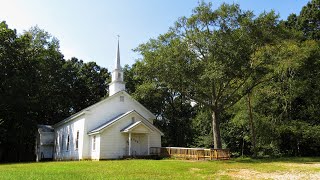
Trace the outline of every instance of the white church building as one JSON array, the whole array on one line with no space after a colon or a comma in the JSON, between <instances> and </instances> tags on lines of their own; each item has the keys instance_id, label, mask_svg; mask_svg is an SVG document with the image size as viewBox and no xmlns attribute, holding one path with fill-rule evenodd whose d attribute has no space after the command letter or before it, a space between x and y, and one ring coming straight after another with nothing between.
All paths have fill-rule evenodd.
<instances>
[{"instance_id":1,"label":"white church building","mask_svg":"<svg viewBox=\"0 0 320 180\"><path fill-rule=\"evenodd\" d=\"M50 131L39 128L37 132L36 149L37 160L52 158L55 160L77 160L90 159L94 160L123 158L125 156L142 156L149 155L150 151L150 147L161 147L161 137L163 133L153 125L153 121L156 117L150 111L137 101L130 96L125 90L125 84L123 80L123 71L120 64L120 60L119 41L118 42L117 55L115 68L112 72L112 81L109 85L109 97L94 104L53 125Z\"/></svg>"}]
</instances>

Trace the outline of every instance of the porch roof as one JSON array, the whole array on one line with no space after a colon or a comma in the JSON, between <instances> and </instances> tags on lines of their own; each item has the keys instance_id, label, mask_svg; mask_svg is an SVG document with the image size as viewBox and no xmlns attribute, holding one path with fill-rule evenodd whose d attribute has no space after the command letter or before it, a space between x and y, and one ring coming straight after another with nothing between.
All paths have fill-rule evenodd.
<instances>
[{"instance_id":1,"label":"porch roof","mask_svg":"<svg viewBox=\"0 0 320 180\"><path fill-rule=\"evenodd\" d=\"M153 131L153 130L149 128L146 124L141 121L137 121L139 122L135 122L131 124L130 124L126 127L119 132L129 133L127 132L140 133L149 133Z\"/></svg>"}]
</instances>

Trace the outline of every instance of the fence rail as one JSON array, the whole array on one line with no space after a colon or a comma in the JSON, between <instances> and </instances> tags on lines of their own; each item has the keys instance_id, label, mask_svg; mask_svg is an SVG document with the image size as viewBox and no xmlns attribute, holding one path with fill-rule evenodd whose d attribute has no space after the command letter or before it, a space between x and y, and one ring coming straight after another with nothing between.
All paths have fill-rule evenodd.
<instances>
[{"instance_id":1,"label":"fence rail","mask_svg":"<svg viewBox=\"0 0 320 180\"><path fill-rule=\"evenodd\" d=\"M195 160L207 159L211 160L218 159L230 159L230 153L229 149L211 149L197 148L193 148L173 147L151 147L150 150L150 154L153 155L157 155L163 157L173 157L187 159L197 159Z\"/></svg>"}]
</instances>

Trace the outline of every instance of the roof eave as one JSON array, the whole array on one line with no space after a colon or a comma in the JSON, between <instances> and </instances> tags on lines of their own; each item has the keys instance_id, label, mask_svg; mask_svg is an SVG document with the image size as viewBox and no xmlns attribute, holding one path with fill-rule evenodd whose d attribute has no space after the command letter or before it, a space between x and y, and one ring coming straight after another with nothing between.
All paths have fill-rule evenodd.
<instances>
[{"instance_id":1,"label":"roof eave","mask_svg":"<svg viewBox=\"0 0 320 180\"><path fill-rule=\"evenodd\" d=\"M124 91L120 91L116 93L108 97L107 97L100 101L80 111L72 115L53 125L54 129L55 128L61 125L71 121L77 117L79 117L79 116L84 114L92 108L105 101L107 101L111 99L111 98L116 96L122 92L126 92Z\"/></svg>"},{"instance_id":2,"label":"roof eave","mask_svg":"<svg viewBox=\"0 0 320 180\"><path fill-rule=\"evenodd\" d=\"M89 136L92 135L100 134L102 132L98 131L96 132L92 132L88 133Z\"/></svg>"},{"instance_id":3,"label":"roof eave","mask_svg":"<svg viewBox=\"0 0 320 180\"><path fill-rule=\"evenodd\" d=\"M80 111L80 112L73 115L57 123L53 125L54 128L59 127L59 126L71 121L78 117L80 117L80 116L85 114L86 112L86 110L82 110L84 111Z\"/></svg>"}]
</instances>

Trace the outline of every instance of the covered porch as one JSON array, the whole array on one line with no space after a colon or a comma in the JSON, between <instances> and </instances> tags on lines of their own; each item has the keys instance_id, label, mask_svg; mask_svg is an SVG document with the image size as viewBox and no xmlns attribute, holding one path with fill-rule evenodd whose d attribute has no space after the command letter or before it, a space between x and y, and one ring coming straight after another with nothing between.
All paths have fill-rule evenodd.
<instances>
[{"instance_id":1,"label":"covered porch","mask_svg":"<svg viewBox=\"0 0 320 180\"><path fill-rule=\"evenodd\" d=\"M152 131L144 122L140 121L131 124L127 127L122 130L121 129L121 133L126 134L127 141L126 146L126 152L125 156L130 156L128 157L137 156L146 156L150 155L150 134Z\"/></svg>"}]
</instances>

